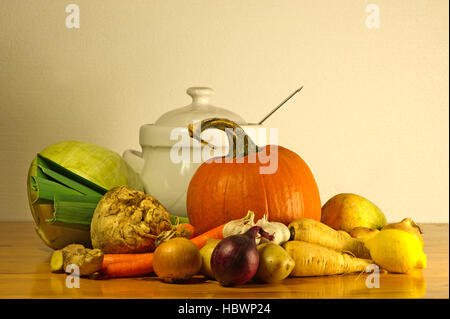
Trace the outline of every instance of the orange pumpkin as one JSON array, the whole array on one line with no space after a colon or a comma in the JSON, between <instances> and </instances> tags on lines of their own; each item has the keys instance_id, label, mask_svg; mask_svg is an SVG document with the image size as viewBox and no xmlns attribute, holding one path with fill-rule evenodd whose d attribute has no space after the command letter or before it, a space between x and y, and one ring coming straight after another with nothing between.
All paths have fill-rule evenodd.
<instances>
[{"instance_id":1,"label":"orange pumpkin","mask_svg":"<svg viewBox=\"0 0 450 319\"><path fill-rule=\"evenodd\" d=\"M203 142L199 136L202 131L209 128L218 128L226 131L230 142L234 143L234 147L230 147L230 154L225 157L211 159L201 165L196 172L190 182L187 194L187 210L189 221L195 228L197 235L231 220L243 218L250 209L255 212L255 221L267 213L269 221L276 221L287 224L297 218L305 217L320 221L321 215L321 203L318 187L311 171L305 162L295 153L285 148L278 146L273 149L269 146L258 148L238 125L232 121L220 119L208 119L199 123L197 127L190 125L189 130L191 136ZM260 167L268 167L260 153L264 154L271 159L273 155L278 155L278 166L275 172L271 174L261 174ZM233 128L233 134L225 128ZM255 150L254 154L250 150Z\"/></svg>"}]
</instances>

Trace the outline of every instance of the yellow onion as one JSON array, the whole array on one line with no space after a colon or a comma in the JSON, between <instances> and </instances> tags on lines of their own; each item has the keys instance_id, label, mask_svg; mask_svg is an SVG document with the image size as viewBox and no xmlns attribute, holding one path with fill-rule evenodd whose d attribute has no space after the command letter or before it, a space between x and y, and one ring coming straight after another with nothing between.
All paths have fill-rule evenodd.
<instances>
[{"instance_id":1,"label":"yellow onion","mask_svg":"<svg viewBox=\"0 0 450 319\"><path fill-rule=\"evenodd\" d=\"M153 258L153 265L155 274L163 280L163 281L171 283L177 283L185 281L195 275L200 271L202 264L202 259L198 248L189 240L183 237L176 237L162 243L155 250Z\"/></svg>"}]
</instances>

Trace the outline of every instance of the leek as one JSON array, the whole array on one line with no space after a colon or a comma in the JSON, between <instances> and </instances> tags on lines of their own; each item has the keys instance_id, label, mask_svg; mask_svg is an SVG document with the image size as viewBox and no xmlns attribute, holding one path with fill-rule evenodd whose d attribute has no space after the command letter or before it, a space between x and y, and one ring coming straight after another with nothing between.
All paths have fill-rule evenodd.
<instances>
[{"instance_id":1,"label":"leek","mask_svg":"<svg viewBox=\"0 0 450 319\"><path fill-rule=\"evenodd\" d=\"M94 211L101 197L94 196L72 195L59 195L54 197L54 210L53 217L45 220L51 224L56 224L61 226L89 229Z\"/></svg>"},{"instance_id":2,"label":"leek","mask_svg":"<svg viewBox=\"0 0 450 319\"><path fill-rule=\"evenodd\" d=\"M33 204L52 202L54 208L52 218L47 218L46 222L50 224L73 228L89 229L92 217L96 207L101 198L108 190L70 171L51 160L39 154L37 156L37 174L30 177L30 183L31 187L35 193Z\"/></svg>"},{"instance_id":3,"label":"leek","mask_svg":"<svg viewBox=\"0 0 450 319\"><path fill-rule=\"evenodd\" d=\"M53 205L52 217L44 219L47 224L79 229L89 230L92 217L99 201L108 190L118 185L126 185L137 190L142 190L142 184L137 174L131 170L118 154L92 144L69 141L55 144L47 148L36 156L36 173L30 176L30 196L32 205L49 203ZM172 224L185 223L189 222L188 218L170 215Z\"/></svg>"}]
</instances>

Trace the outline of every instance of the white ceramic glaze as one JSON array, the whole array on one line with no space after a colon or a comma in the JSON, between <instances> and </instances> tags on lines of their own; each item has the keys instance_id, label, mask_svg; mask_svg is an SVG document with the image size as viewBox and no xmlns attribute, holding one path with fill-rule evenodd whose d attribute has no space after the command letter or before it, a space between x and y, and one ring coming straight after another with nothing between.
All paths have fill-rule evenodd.
<instances>
[{"instance_id":1,"label":"white ceramic glaze","mask_svg":"<svg viewBox=\"0 0 450 319\"><path fill-rule=\"evenodd\" d=\"M194 99L190 105L171 111L163 115L153 124L141 125L139 138L142 151L126 150L123 155L124 160L140 174L144 186L145 192L153 196L161 202L171 214L179 216L187 216L186 207L186 195L190 180L197 169L205 160L214 156L225 155L228 151L228 145L226 134L222 131L211 129L204 132L201 137L214 146L214 150L208 146L204 146L189 137L187 128L190 123L213 117L227 118L237 122L258 145L267 145L265 134L259 134L257 129L263 127L255 124L248 124L238 115L225 109L214 106L209 103L209 99L212 93L212 88L188 88L187 93ZM181 153L186 156L181 158Z\"/></svg>"}]
</instances>

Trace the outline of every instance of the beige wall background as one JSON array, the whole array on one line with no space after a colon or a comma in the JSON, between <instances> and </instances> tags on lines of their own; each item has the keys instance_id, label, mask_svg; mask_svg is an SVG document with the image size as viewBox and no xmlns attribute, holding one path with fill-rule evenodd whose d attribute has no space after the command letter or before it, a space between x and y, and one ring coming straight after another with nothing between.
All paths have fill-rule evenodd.
<instances>
[{"instance_id":1,"label":"beige wall background","mask_svg":"<svg viewBox=\"0 0 450 319\"><path fill-rule=\"evenodd\" d=\"M184 90L191 86L209 86L215 89L214 104L231 109L251 122L257 121L301 84L305 86L303 92L265 123L269 126L279 128L280 144L297 152L310 166L317 180L323 203L336 193L353 192L369 198L384 211L389 221L396 221L408 216L420 222L448 222L449 218L449 101L448 0L341 0L257 0L231 1L207 0L111 1L94 0L48 1L0 0L0 220L31 220L26 197L26 177L28 166L35 154L48 145L60 141L74 139L100 144L121 153L128 148L138 148L138 132L140 125L153 122L165 111L191 103ZM80 9L80 29L67 29L65 7L71 3L78 4ZM370 3L378 4L380 11L380 29L367 29L365 7Z\"/></svg>"}]
</instances>

